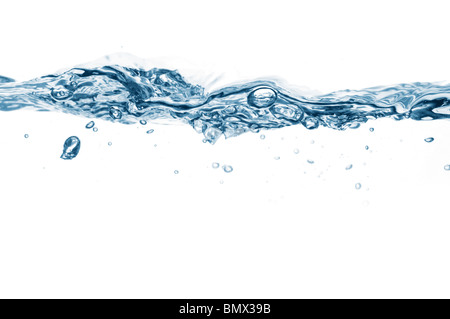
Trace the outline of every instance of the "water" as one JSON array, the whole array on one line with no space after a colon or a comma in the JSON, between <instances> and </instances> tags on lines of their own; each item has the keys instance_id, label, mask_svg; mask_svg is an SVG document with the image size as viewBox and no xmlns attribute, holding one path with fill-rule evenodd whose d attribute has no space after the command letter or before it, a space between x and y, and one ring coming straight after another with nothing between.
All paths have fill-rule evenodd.
<instances>
[{"instance_id":1,"label":"water","mask_svg":"<svg viewBox=\"0 0 450 319\"><path fill-rule=\"evenodd\" d=\"M450 118L450 84L421 82L375 87L357 91L348 90L319 95L306 95L299 92L286 89L272 80L251 81L209 92L200 85L188 83L180 73L171 70L155 68L149 70L125 67L118 65L106 65L101 67L91 68L75 68L60 74L53 74L23 82L17 82L5 77L0 77L0 111L12 111L20 109L32 109L40 111L60 111L90 118L97 118L126 124L163 119L174 119L192 126L198 132L203 134L205 141L213 144L222 136L227 138L239 135L249 131L269 130L294 125L300 125L311 130L321 126L339 130L358 127L362 123L372 120L389 117L398 120L408 119L423 121Z\"/></svg>"},{"instance_id":2,"label":"water","mask_svg":"<svg viewBox=\"0 0 450 319\"><path fill-rule=\"evenodd\" d=\"M357 189L357 190L361 189L361 185L362 186L360 183L356 183L355 185L355 189Z\"/></svg>"},{"instance_id":3,"label":"water","mask_svg":"<svg viewBox=\"0 0 450 319\"><path fill-rule=\"evenodd\" d=\"M220 164L218 162L214 162L213 164L212 162L212 168L216 169L219 168Z\"/></svg>"},{"instance_id":4,"label":"water","mask_svg":"<svg viewBox=\"0 0 450 319\"><path fill-rule=\"evenodd\" d=\"M29 134L24 134L24 137L27 138L29 137Z\"/></svg>"},{"instance_id":5,"label":"water","mask_svg":"<svg viewBox=\"0 0 450 319\"><path fill-rule=\"evenodd\" d=\"M434 138L432 137L428 137L430 138L425 138L424 141L428 143L430 143L434 141Z\"/></svg>"},{"instance_id":6,"label":"water","mask_svg":"<svg viewBox=\"0 0 450 319\"><path fill-rule=\"evenodd\" d=\"M348 166L347 165L345 169L348 170L352 169L353 167L352 163L351 165L350 163Z\"/></svg>"},{"instance_id":7,"label":"water","mask_svg":"<svg viewBox=\"0 0 450 319\"><path fill-rule=\"evenodd\" d=\"M70 136L72 137L67 138L64 144L63 148L63 152L61 156L62 159L67 160L71 160L77 156L80 150L80 146L81 144L79 138L75 136Z\"/></svg>"}]
</instances>

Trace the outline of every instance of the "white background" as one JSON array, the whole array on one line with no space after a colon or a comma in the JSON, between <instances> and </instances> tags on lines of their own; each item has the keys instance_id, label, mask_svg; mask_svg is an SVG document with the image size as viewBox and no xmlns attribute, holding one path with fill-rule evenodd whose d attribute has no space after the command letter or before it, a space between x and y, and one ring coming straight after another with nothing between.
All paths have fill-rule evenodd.
<instances>
[{"instance_id":1,"label":"white background","mask_svg":"<svg viewBox=\"0 0 450 319\"><path fill-rule=\"evenodd\" d=\"M446 121L424 122L381 120L363 125L360 129L341 132L321 128L312 132L297 126L264 133L267 139L261 140L258 134L248 134L206 146L191 127L176 125L125 126L97 120L98 133L83 128L88 120L71 115L22 111L0 114L0 297L88 297L187 298L450 297L448 193L450 174L442 168L450 162L450 129ZM448 3L444 1L125 1L3 1L0 5L0 74L22 81L118 52L126 52L155 61L155 65L187 70L187 77L205 83L222 74L222 83L272 76L280 77L289 83L325 92L338 89L353 89L404 82L449 80L448 46ZM64 139L76 134L83 144L79 156L70 162L59 159ZM213 161L234 166L234 171L228 174L210 167ZM429 144L422 141L431 135L436 140ZM144 133L150 127L156 130L151 136ZM353 170L344 170L351 162ZM360 181L360 191L353 186Z\"/></svg>"}]
</instances>

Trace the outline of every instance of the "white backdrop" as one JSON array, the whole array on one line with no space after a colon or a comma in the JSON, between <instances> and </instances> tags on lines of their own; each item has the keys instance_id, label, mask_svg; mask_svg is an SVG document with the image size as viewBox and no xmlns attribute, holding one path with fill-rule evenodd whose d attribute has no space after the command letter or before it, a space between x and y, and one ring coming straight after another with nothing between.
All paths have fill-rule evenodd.
<instances>
[{"instance_id":1,"label":"white backdrop","mask_svg":"<svg viewBox=\"0 0 450 319\"><path fill-rule=\"evenodd\" d=\"M448 121L425 122L380 120L363 125L360 129L340 132L322 128L311 132L298 126L265 132L265 140L251 133L207 146L192 128L182 125L125 126L97 120L98 133L84 129L87 119L64 114L22 111L0 114L0 297L171 297L175 298L382 297L449 297L449 211L447 202L450 174L442 168L450 162ZM201 83L222 75L221 84L274 75L291 84L325 92L338 89L353 89L404 82L449 80L447 1L151 1L78 1L18 1L1 3L0 74L23 81L120 51L156 61L154 67L164 66L187 71L186 76ZM65 138L76 134L81 140L80 156L70 162L59 159ZM211 166L212 162L233 165L234 171L228 174ZM434 143L424 143L423 138L435 137ZM362 183L362 189L355 190L354 183ZM151 126L156 133L144 134Z\"/></svg>"}]
</instances>

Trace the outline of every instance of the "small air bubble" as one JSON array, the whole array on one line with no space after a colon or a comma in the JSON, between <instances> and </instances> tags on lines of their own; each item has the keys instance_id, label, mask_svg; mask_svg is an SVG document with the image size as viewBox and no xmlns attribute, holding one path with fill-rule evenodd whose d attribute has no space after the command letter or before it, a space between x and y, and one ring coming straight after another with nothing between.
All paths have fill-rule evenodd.
<instances>
[{"instance_id":1,"label":"small air bubble","mask_svg":"<svg viewBox=\"0 0 450 319\"><path fill-rule=\"evenodd\" d=\"M212 168L216 169L219 168L220 164L218 162L214 162L213 164L212 162Z\"/></svg>"},{"instance_id":2,"label":"small air bubble","mask_svg":"<svg viewBox=\"0 0 450 319\"><path fill-rule=\"evenodd\" d=\"M122 117L122 113L118 107L110 107L109 110L109 114L111 118L116 119L121 119Z\"/></svg>"},{"instance_id":3,"label":"small air bubble","mask_svg":"<svg viewBox=\"0 0 450 319\"><path fill-rule=\"evenodd\" d=\"M230 165L224 165L223 168L224 172L229 173L231 173L233 171L233 167Z\"/></svg>"},{"instance_id":4,"label":"small air bubble","mask_svg":"<svg viewBox=\"0 0 450 319\"><path fill-rule=\"evenodd\" d=\"M27 138L29 137L29 134L25 134L24 137Z\"/></svg>"},{"instance_id":5,"label":"small air bubble","mask_svg":"<svg viewBox=\"0 0 450 319\"><path fill-rule=\"evenodd\" d=\"M95 122L93 121L89 121L91 122L87 123L85 127L87 128L85 129L90 129L94 127L95 126Z\"/></svg>"},{"instance_id":6,"label":"small air bubble","mask_svg":"<svg viewBox=\"0 0 450 319\"><path fill-rule=\"evenodd\" d=\"M370 133L371 132L374 132L374 128L369 128Z\"/></svg>"},{"instance_id":7,"label":"small air bubble","mask_svg":"<svg viewBox=\"0 0 450 319\"><path fill-rule=\"evenodd\" d=\"M142 125L146 125L147 123L147 121L145 120L140 120L140 124Z\"/></svg>"},{"instance_id":8,"label":"small air bubble","mask_svg":"<svg viewBox=\"0 0 450 319\"><path fill-rule=\"evenodd\" d=\"M308 160L306 161L310 164L314 164L314 161L312 160Z\"/></svg>"},{"instance_id":9,"label":"small air bubble","mask_svg":"<svg viewBox=\"0 0 450 319\"><path fill-rule=\"evenodd\" d=\"M108 146L111 146L112 144L112 142L108 142Z\"/></svg>"},{"instance_id":10,"label":"small air bubble","mask_svg":"<svg viewBox=\"0 0 450 319\"><path fill-rule=\"evenodd\" d=\"M97 132L98 130L97 126L96 128L95 126L93 129L94 132Z\"/></svg>"},{"instance_id":11,"label":"small air bubble","mask_svg":"<svg viewBox=\"0 0 450 319\"><path fill-rule=\"evenodd\" d=\"M428 143L430 143L434 141L434 138L432 137L428 137L430 138L425 138L424 141Z\"/></svg>"},{"instance_id":12,"label":"small air bubble","mask_svg":"<svg viewBox=\"0 0 450 319\"><path fill-rule=\"evenodd\" d=\"M356 183L355 185L355 189L359 190L360 188L361 190L361 184L360 183Z\"/></svg>"},{"instance_id":13,"label":"small air bubble","mask_svg":"<svg viewBox=\"0 0 450 319\"><path fill-rule=\"evenodd\" d=\"M369 146L367 144L365 147L365 150L369 150Z\"/></svg>"},{"instance_id":14,"label":"small air bubble","mask_svg":"<svg viewBox=\"0 0 450 319\"><path fill-rule=\"evenodd\" d=\"M293 150L294 154L299 154L299 150L300 149L296 148Z\"/></svg>"},{"instance_id":15,"label":"small air bubble","mask_svg":"<svg viewBox=\"0 0 450 319\"><path fill-rule=\"evenodd\" d=\"M260 137L261 140L263 140L267 137L263 134L261 134Z\"/></svg>"},{"instance_id":16,"label":"small air bubble","mask_svg":"<svg viewBox=\"0 0 450 319\"><path fill-rule=\"evenodd\" d=\"M174 174L179 174L179 171L178 170L174 170Z\"/></svg>"},{"instance_id":17,"label":"small air bubble","mask_svg":"<svg viewBox=\"0 0 450 319\"><path fill-rule=\"evenodd\" d=\"M154 131L154 129L151 129L146 132L148 134L152 134Z\"/></svg>"},{"instance_id":18,"label":"small air bubble","mask_svg":"<svg viewBox=\"0 0 450 319\"><path fill-rule=\"evenodd\" d=\"M444 168L445 170L450 171L450 165L445 165Z\"/></svg>"},{"instance_id":19,"label":"small air bubble","mask_svg":"<svg viewBox=\"0 0 450 319\"><path fill-rule=\"evenodd\" d=\"M351 164L350 164L344 169L348 170L352 169L353 165Z\"/></svg>"}]
</instances>

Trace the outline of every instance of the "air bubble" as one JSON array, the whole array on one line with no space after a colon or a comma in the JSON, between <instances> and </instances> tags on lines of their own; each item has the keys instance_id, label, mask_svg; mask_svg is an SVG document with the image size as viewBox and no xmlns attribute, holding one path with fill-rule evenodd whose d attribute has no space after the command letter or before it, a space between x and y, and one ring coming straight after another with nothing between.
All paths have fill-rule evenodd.
<instances>
[{"instance_id":1,"label":"air bubble","mask_svg":"<svg viewBox=\"0 0 450 319\"><path fill-rule=\"evenodd\" d=\"M179 171L178 170L174 170L174 174L179 174Z\"/></svg>"},{"instance_id":2,"label":"air bubble","mask_svg":"<svg viewBox=\"0 0 450 319\"><path fill-rule=\"evenodd\" d=\"M263 140L267 137L263 134L261 134L260 137L261 140Z\"/></svg>"},{"instance_id":3,"label":"air bubble","mask_svg":"<svg viewBox=\"0 0 450 319\"><path fill-rule=\"evenodd\" d=\"M146 132L148 134L152 134L154 131L154 129L151 129Z\"/></svg>"},{"instance_id":4,"label":"air bubble","mask_svg":"<svg viewBox=\"0 0 450 319\"><path fill-rule=\"evenodd\" d=\"M299 150L300 149L296 148L293 150L294 154L299 154Z\"/></svg>"},{"instance_id":5,"label":"air bubble","mask_svg":"<svg viewBox=\"0 0 450 319\"><path fill-rule=\"evenodd\" d=\"M224 172L229 173L231 173L233 171L233 167L230 165L224 165L223 168Z\"/></svg>"},{"instance_id":6,"label":"air bubble","mask_svg":"<svg viewBox=\"0 0 450 319\"><path fill-rule=\"evenodd\" d=\"M24 134L24 137L27 138L29 137L29 134Z\"/></svg>"},{"instance_id":7,"label":"air bubble","mask_svg":"<svg viewBox=\"0 0 450 319\"><path fill-rule=\"evenodd\" d=\"M93 129L94 132L97 132L98 130L97 126L96 128L95 126Z\"/></svg>"},{"instance_id":8,"label":"air bubble","mask_svg":"<svg viewBox=\"0 0 450 319\"><path fill-rule=\"evenodd\" d=\"M344 169L348 170L352 169L353 165L351 164L350 164Z\"/></svg>"},{"instance_id":9,"label":"air bubble","mask_svg":"<svg viewBox=\"0 0 450 319\"><path fill-rule=\"evenodd\" d=\"M87 128L85 129L90 129L94 127L95 126L95 122L93 121L91 121L87 123L85 127Z\"/></svg>"},{"instance_id":10,"label":"air bubble","mask_svg":"<svg viewBox=\"0 0 450 319\"><path fill-rule=\"evenodd\" d=\"M109 114L111 118L116 119L121 119L122 117L122 113L119 108L115 107L110 107L109 110Z\"/></svg>"},{"instance_id":11,"label":"air bubble","mask_svg":"<svg viewBox=\"0 0 450 319\"><path fill-rule=\"evenodd\" d=\"M140 120L140 124L142 125L146 125L147 123L147 121L145 120Z\"/></svg>"},{"instance_id":12,"label":"air bubble","mask_svg":"<svg viewBox=\"0 0 450 319\"><path fill-rule=\"evenodd\" d=\"M428 137L430 138L425 138L424 141L428 143L430 143L434 141L434 138L432 137Z\"/></svg>"},{"instance_id":13,"label":"air bubble","mask_svg":"<svg viewBox=\"0 0 450 319\"><path fill-rule=\"evenodd\" d=\"M59 101L61 100L65 100L69 98L73 95L73 91L70 90L63 86L59 86L51 89L51 95L54 99Z\"/></svg>"},{"instance_id":14,"label":"air bubble","mask_svg":"<svg viewBox=\"0 0 450 319\"><path fill-rule=\"evenodd\" d=\"M445 170L450 171L450 165L445 165L444 168Z\"/></svg>"},{"instance_id":15,"label":"air bubble","mask_svg":"<svg viewBox=\"0 0 450 319\"><path fill-rule=\"evenodd\" d=\"M317 119L312 117L306 117L303 121L303 125L309 130L316 129L319 125L319 123Z\"/></svg>"},{"instance_id":16,"label":"air bubble","mask_svg":"<svg viewBox=\"0 0 450 319\"><path fill-rule=\"evenodd\" d=\"M374 128L369 128L370 133L371 132L374 132Z\"/></svg>"},{"instance_id":17,"label":"air bubble","mask_svg":"<svg viewBox=\"0 0 450 319\"><path fill-rule=\"evenodd\" d=\"M360 183L356 183L355 185L355 189L359 190L360 188L361 190L361 184Z\"/></svg>"},{"instance_id":18,"label":"air bubble","mask_svg":"<svg viewBox=\"0 0 450 319\"><path fill-rule=\"evenodd\" d=\"M212 162L212 168L216 169L219 168L220 164L218 162L214 162L213 164Z\"/></svg>"},{"instance_id":19,"label":"air bubble","mask_svg":"<svg viewBox=\"0 0 450 319\"><path fill-rule=\"evenodd\" d=\"M261 108L264 107L268 107L272 105L276 100L277 98L277 94L273 89L269 88L258 88L250 93L248 96L247 100L249 105L255 107Z\"/></svg>"},{"instance_id":20,"label":"air bubble","mask_svg":"<svg viewBox=\"0 0 450 319\"><path fill-rule=\"evenodd\" d=\"M72 137L67 138L64 144L63 152L61 156L62 159L66 160L70 160L74 158L78 155L80 148L80 142L79 138L75 136L70 136Z\"/></svg>"}]
</instances>

